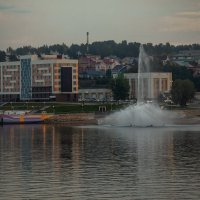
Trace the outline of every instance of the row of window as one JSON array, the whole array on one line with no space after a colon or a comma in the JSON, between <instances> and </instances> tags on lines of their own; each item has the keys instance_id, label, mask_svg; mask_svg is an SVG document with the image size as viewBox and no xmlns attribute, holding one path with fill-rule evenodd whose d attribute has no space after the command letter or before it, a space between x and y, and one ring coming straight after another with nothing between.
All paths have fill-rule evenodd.
<instances>
[{"instance_id":1,"label":"row of window","mask_svg":"<svg viewBox=\"0 0 200 200\"><path fill-rule=\"evenodd\" d=\"M3 76L8 75L15 75L13 76L18 75L19 75L19 71L5 71L1 74L3 74Z\"/></svg>"},{"instance_id":2,"label":"row of window","mask_svg":"<svg viewBox=\"0 0 200 200\"><path fill-rule=\"evenodd\" d=\"M37 67L35 68L42 67L50 67L50 64L33 64L32 67Z\"/></svg>"},{"instance_id":3,"label":"row of window","mask_svg":"<svg viewBox=\"0 0 200 200\"><path fill-rule=\"evenodd\" d=\"M4 82L12 80L16 80L17 82L18 78L15 76L8 77L6 76L2 78L4 79L3 80Z\"/></svg>"},{"instance_id":4,"label":"row of window","mask_svg":"<svg viewBox=\"0 0 200 200\"><path fill-rule=\"evenodd\" d=\"M46 73L51 73L51 70L47 69L37 70L39 69L34 69L33 68L32 73L37 73L35 74L41 73L39 74Z\"/></svg>"},{"instance_id":5,"label":"row of window","mask_svg":"<svg viewBox=\"0 0 200 200\"><path fill-rule=\"evenodd\" d=\"M18 65L7 65L5 66L1 66L5 69L15 69L21 67Z\"/></svg>"},{"instance_id":6,"label":"row of window","mask_svg":"<svg viewBox=\"0 0 200 200\"><path fill-rule=\"evenodd\" d=\"M10 88L8 89L3 89L3 92L19 92L19 88Z\"/></svg>"},{"instance_id":7,"label":"row of window","mask_svg":"<svg viewBox=\"0 0 200 200\"><path fill-rule=\"evenodd\" d=\"M42 80L46 81L51 80L51 77L49 76L36 75L38 76L34 76L32 77L33 81L38 80Z\"/></svg>"},{"instance_id":8,"label":"row of window","mask_svg":"<svg viewBox=\"0 0 200 200\"><path fill-rule=\"evenodd\" d=\"M51 85L51 82L36 82L32 84L35 86L46 86Z\"/></svg>"}]
</instances>

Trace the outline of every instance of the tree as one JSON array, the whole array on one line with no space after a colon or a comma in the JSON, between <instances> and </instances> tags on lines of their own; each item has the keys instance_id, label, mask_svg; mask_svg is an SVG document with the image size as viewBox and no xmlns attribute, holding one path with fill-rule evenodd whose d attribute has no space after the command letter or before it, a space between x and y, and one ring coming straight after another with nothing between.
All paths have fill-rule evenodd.
<instances>
[{"instance_id":1,"label":"tree","mask_svg":"<svg viewBox=\"0 0 200 200\"><path fill-rule=\"evenodd\" d=\"M111 87L113 94L115 100L124 100L128 98L129 94L129 83L127 79L126 80L122 74L120 75L117 76L119 77L112 79L111 83Z\"/></svg>"},{"instance_id":2,"label":"tree","mask_svg":"<svg viewBox=\"0 0 200 200\"><path fill-rule=\"evenodd\" d=\"M19 60L16 55L11 54L9 57L9 61L12 61L10 62L15 61L19 61Z\"/></svg>"},{"instance_id":3,"label":"tree","mask_svg":"<svg viewBox=\"0 0 200 200\"><path fill-rule=\"evenodd\" d=\"M168 62L168 63L164 65L162 71L165 72L172 72L172 79L175 80L179 79L184 80L186 79L193 80L193 78L192 71L188 69L184 66L179 66L178 64L170 62Z\"/></svg>"},{"instance_id":4,"label":"tree","mask_svg":"<svg viewBox=\"0 0 200 200\"><path fill-rule=\"evenodd\" d=\"M180 105L181 106L186 106L186 103L194 97L195 91L194 83L189 80L178 80L180 79L173 81L171 93L173 102Z\"/></svg>"},{"instance_id":5,"label":"tree","mask_svg":"<svg viewBox=\"0 0 200 200\"><path fill-rule=\"evenodd\" d=\"M5 62L6 60L6 53L4 51L0 51L0 62Z\"/></svg>"}]
</instances>

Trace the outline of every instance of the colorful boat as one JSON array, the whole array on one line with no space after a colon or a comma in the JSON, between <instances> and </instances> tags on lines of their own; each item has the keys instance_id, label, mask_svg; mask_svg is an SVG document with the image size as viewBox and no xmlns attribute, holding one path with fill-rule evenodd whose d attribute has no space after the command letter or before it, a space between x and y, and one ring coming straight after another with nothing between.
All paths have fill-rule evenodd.
<instances>
[{"instance_id":1,"label":"colorful boat","mask_svg":"<svg viewBox=\"0 0 200 200\"><path fill-rule=\"evenodd\" d=\"M45 114L37 115L26 114L28 115L22 115L8 114L10 115L6 114L1 114L0 117L0 123L3 124L25 124L40 123L44 122L45 118L46 119L50 117Z\"/></svg>"}]
</instances>

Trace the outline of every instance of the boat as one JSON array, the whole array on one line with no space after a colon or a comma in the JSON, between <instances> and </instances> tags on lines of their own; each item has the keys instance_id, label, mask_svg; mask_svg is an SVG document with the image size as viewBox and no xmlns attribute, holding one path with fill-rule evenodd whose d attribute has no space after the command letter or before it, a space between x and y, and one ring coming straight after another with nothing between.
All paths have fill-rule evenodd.
<instances>
[{"instance_id":1,"label":"boat","mask_svg":"<svg viewBox=\"0 0 200 200\"><path fill-rule=\"evenodd\" d=\"M39 115L23 114L19 115L15 114L1 114L0 117L0 124L4 125L5 124L27 124L40 123L44 122L44 120L48 118L48 116L43 114Z\"/></svg>"}]
</instances>

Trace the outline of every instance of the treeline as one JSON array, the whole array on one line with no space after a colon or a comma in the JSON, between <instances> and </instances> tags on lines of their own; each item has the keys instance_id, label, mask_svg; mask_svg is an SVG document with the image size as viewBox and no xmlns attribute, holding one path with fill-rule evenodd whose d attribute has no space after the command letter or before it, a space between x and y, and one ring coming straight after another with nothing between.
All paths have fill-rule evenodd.
<instances>
[{"instance_id":1,"label":"treeline","mask_svg":"<svg viewBox=\"0 0 200 200\"><path fill-rule=\"evenodd\" d=\"M46 45L36 48L31 46L27 46L21 47L14 49L10 47L6 50L10 56L10 60L15 60L18 55L36 54L40 55L41 54L51 54L55 53L68 55L71 58L77 59L79 56L87 54L87 53L95 55L100 55L102 58L108 56L112 56L110 55L116 56L120 58L129 57L138 57L139 51L140 43L136 42L128 42L125 40L117 44L114 40L108 40L110 41L94 42L87 47L87 44L73 44L69 47L64 43L62 44ZM170 43L153 45L152 43L143 44L147 53L151 55L162 56L166 56L175 53L177 53L182 50L200 50L200 44L182 45L171 45ZM4 51L0 51L0 60L1 62L6 60L6 52Z\"/></svg>"}]
</instances>

